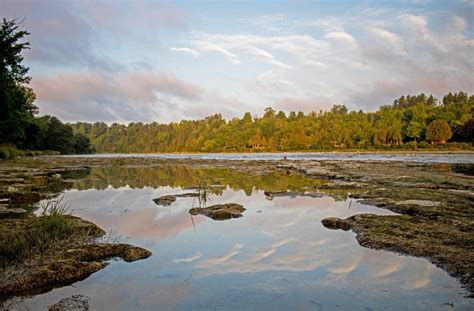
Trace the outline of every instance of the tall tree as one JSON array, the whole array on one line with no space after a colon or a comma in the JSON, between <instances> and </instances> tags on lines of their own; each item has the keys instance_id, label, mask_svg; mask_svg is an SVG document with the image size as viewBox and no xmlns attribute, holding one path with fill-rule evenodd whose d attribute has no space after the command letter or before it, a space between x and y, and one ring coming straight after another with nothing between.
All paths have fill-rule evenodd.
<instances>
[{"instance_id":1,"label":"tall tree","mask_svg":"<svg viewBox=\"0 0 474 311\"><path fill-rule=\"evenodd\" d=\"M35 130L31 130L33 121L33 114L37 112L37 108L33 104L35 97L33 90L27 86L31 78L27 74L29 68L21 64L23 60L22 51L29 48L29 42L19 42L25 36L30 34L27 31L19 30L15 20L8 20L4 18L0 28L0 135L0 143L12 143L16 144L20 147L27 145L27 134L31 134Z\"/></svg>"}]
</instances>

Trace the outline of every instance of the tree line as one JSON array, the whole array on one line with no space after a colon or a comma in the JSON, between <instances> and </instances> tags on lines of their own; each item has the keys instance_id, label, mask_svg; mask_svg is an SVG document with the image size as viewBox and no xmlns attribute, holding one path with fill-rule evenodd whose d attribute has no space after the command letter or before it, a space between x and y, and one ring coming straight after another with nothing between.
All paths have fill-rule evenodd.
<instances>
[{"instance_id":1,"label":"tree line","mask_svg":"<svg viewBox=\"0 0 474 311\"><path fill-rule=\"evenodd\" d=\"M76 153L89 153L93 151L88 138L80 133L74 133L72 126L63 123L55 117L51 116L35 117L39 109L34 105L35 97L34 91L28 85L31 79L27 74L30 69L22 64L23 58L21 52L30 46L28 42L19 42L25 36L30 34L26 31L19 30L15 21L3 19L0 28L0 146L3 158L9 158L4 155L8 150L15 149L12 145L23 150L48 150L57 151L63 154Z\"/></svg>"},{"instance_id":2,"label":"tree line","mask_svg":"<svg viewBox=\"0 0 474 311\"><path fill-rule=\"evenodd\" d=\"M103 122L89 123L79 122L72 125L74 132L85 135L98 152L150 153L155 152L222 152L267 151L323 150L348 149L381 149L425 147L444 144L448 141L470 143L466 146L472 146L474 126L473 112L474 108L474 96L463 92L446 94L441 101L430 95L401 96L390 105L381 106L376 112L368 113L361 111L350 111L343 105L334 105L330 111L312 112L308 114L301 112L290 112L289 114L266 107L263 116L253 117L247 112L242 117L225 120L219 113L200 120L185 120L168 124L132 122L127 125L116 123L108 125Z\"/></svg>"}]
</instances>

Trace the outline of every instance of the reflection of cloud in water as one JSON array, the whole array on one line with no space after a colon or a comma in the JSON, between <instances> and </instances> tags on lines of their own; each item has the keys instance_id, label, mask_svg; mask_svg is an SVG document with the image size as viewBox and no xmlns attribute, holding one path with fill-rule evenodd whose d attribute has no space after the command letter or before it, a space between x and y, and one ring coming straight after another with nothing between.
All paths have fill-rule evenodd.
<instances>
[{"instance_id":1,"label":"reflection of cloud in water","mask_svg":"<svg viewBox=\"0 0 474 311\"><path fill-rule=\"evenodd\" d=\"M414 271L411 272L404 285L404 288L409 289L416 289L425 287L431 284L431 276L433 272L435 269L434 265L433 265L427 261L426 261L425 265L422 269L418 269Z\"/></svg>"},{"instance_id":2,"label":"reflection of cloud in water","mask_svg":"<svg viewBox=\"0 0 474 311\"><path fill-rule=\"evenodd\" d=\"M398 271L402 268L402 263L398 261L396 261L384 267L378 271L375 271L375 273L373 275L374 278L383 278L388 276Z\"/></svg>"},{"instance_id":3,"label":"reflection of cloud in water","mask_svg":"<svg viewBox=\"0 0 474 311\"><path fill-rule=\"evenodd\" d=\"M343 265L337 267L329 268L328 271L335 274L347 274L353 271L359 266L361 259L360 257L355 257L350 261Z\"/></svg>"},{"instance_id":4,"label":"reflection of cloud in water","mask_svg":"<svg viewBox=\"0 0 474 311\"><path fill-rule=\"evenodd\" d=\"M280 224L280 227L289 227L297 223L296 221L291 221L291 222L283 224Z\"/></svg>"},{"instance_id":5,"label":"reflection of cloud in water","mask_svg":"<svg viewBox=\"0 0 474 311\"><path fill-rule=\"evenodd\" d=\"M293 238L289 239L286 239L276 243L271 246L274 248L278 248L289 243L293 241L295 241L295 239L291 239Z\"/></svg>"},{"instance_id":6,"label":"reflection of cloud in water","mask_svg":"<svg viewBox=\"0 0 474 311\"><path fill-rule=\"evenodd\" d=\"M192 228L193 224L189 214L185 213L160 212L159 216L157 209L142 209L127 213L126 212L126 217L119 215L109 215L106 217L101 217L98 222L102 226L106 228L113 228L121 234L141 239L149 239L153 240L173 237L185 230ZM194 223L196 224L202 221L202 218L195 218Z\"/></svg>"},{"instance_id":7,"label":"reflection of cloud in water","mask_svg":"<svg viewBox=\"0 0 474 311\"><path fill-rule=\"evenodd\" d=\"M330 240L327 238L325 239L324 239L313 241L307 242L306 245L308 247L315 247L320 246L325 244Z\"/></svg>"},{"instance_id":8,"label":"reflection of cloud in water","mask_svg":"<svg viewBox=\"0 0 474 311\"><path fill-rule=\"evenodd\" d=\"M198 267L203 268L208 268L225 263L234 256L240 253L240 250L245 246L242 244L235 244L229 252L225 255L221 257L217 257L206 260L199 264Z\"/></svg>"},{"instance_id":9,"label":"reflection of cloud in water","mask_svg":"<svg viewBox=\"0 0 474 311\"><path fill-rule=\"evenodd\" d=\"M252 259L249 260L252 262L257 262L261 260L271 256L272 254L276 252L277 249L275 248L276 249L272 249L266 252L259 253L255 255Z\"/></svg>"},{"instance_id":10,"label":"reflection of cloud in water","mask_svg":"<svg viewBox=\"0 0 474 311\"><path fill-rule=\"evenodd\" d=\"M200 252L197 252L195 255L190 257L178 259L174 259L174 262L181 262L188 263L196 260L201 258L204 255Z\"/></svg>"}]
</instances>

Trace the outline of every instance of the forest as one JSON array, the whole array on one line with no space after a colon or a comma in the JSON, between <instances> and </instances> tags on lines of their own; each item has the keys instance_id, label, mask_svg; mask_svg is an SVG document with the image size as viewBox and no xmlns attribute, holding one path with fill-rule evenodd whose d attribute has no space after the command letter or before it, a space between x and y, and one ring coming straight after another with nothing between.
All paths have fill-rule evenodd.
<instances>
[{"instance_id":1,"label":"forest","mask_svg":"<svg viewBox=\"0 0 474 311\"><path fill-rule=\"evenodd\" d=\"M185 120L168 124L132 122L127 125L116 123L109 125L103 122L89 123L79 122L71 125L76 135L81 134L87 137L98 152L148 153L161 152L221 152L272 151L338 150L349 149L380 149L444 147L455 147L472 148L474 125L474 96L463 92L446 94L441 101L430 95L402 96L389 105L381 106L375 113L365 113L361 111L350 111L343 105L334 105L330 111L313 112L306 114L302 112L278 112L271 108L266 108L262 117L254 117L248 112L241 118L226 120L218 113L200 120ZM445 144L449 141L465 144Z\"/></svg>"}]
</instances>

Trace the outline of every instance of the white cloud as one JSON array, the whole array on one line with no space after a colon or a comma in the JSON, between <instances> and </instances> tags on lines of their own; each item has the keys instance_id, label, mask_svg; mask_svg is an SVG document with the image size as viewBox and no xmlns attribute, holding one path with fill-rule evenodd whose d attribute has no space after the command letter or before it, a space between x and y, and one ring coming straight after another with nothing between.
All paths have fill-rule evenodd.
<instances>
[{"instance_id":1,"label":"white cloud","mask_svg":"<svg viewBox=\"0 0 474 311\"><path fill-rule=\"evenodd\" d=\"M325 35L324 38L329 40L343 45L343 47L348 48L354 49L358 47L358 46L357 42L355 38L349 34L343 31L338 31L336 32L330 32Z\"/></svg>"},{"instance_id":2,"label":"white cloud","mask_svg":"<svg viewBox=\"0 0 474 311\"><path fill-rule=\"evenodd\" d=\"M383 28L379 27L374 27L369 29L369 33L370 31L376 38L380 40L381 45L382 47L385 43L391 49L395 51L395 52L399 54L403 54L405 53L403 41L400 37L400 36Z\"/></svg>"},{"instance_id":3,"label":"white cloud","mask_svg":"<svg viewBox=\"0 0 474 311\"><path fill-rule=\"evenodd\" d=\"M193 57L197 57L201 54L197 51L186 47L181 47L183 48L171 48L170 51L178 52L182 53L187 54Z\"/></svg>"}]
</instances>

